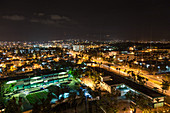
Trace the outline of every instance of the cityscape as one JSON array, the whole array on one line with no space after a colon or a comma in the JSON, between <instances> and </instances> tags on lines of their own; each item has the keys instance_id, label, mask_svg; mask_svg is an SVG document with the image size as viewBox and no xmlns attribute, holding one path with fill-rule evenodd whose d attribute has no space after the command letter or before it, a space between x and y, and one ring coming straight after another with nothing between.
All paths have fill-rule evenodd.
<instances>
[{"instance_id":1,"label":"cityscape","mask_svg":"<svg viewBox=\"0 0 170 113\"><path fill-rule=\"evenodd\" d=\"M125 0L108 2L104 1L82 2L71 1L39 0L35 1L31 0L29 1L25 0L11 1L0 1L0 35L0 113L170 113L170 35L169 16L170 7L167 1L156 0L130 1Z\"/></svg>"},{"instance_id":2,"label":"cityscape","mask_svg":"<svg viewBox=\"0 0 170 113\"><path fill-rule=\"evenodd\" d=\"M0 66L1 76L1 113L4 110L10 112L17 109L16 113L22 111L29 112L38 112L42 110L43 113L48 111L55 112L58 110L65 112L82 112L84 111L88 113L103 112L133 112L135 109L137 113L145 111L148 112L160 110L165 112L169 112L169 95L170 97L169 82L170 78L169 74L170 70L169 51L169 42L152 42L110 41L97 41L79 40L70 39L66 40L55 40L42 43L34 42L1 42L1 62Z\"/></svg>"}]
</instances>

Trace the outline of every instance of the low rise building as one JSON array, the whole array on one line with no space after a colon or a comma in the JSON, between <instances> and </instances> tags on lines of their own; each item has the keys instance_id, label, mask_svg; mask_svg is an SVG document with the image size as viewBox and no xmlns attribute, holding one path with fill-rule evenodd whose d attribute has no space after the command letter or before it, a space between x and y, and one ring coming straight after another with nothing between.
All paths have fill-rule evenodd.
<instances>
[{"instance_id":1,"label":"low rise building","mask_svg":"<svg viewBox=\"0 0 170 113\"><path fill-rule=\"evenodd\" d=\"M139 94L140 95L144 96L146 98L150 99L151 101L149 104L154 108L155 108L159 107L164 106L164 101L165 95L159 92L155 91L154 90L147 87L143 85L138 84L132 81L119 76L112 73L107 72L104 70L102 70L102 72L106 72L107 74L107 76L103 75L103 77L101 77L101 81L100 86L104 89L110 93L111 93L116 89L117 89L121 92L121 96L125 96L125 94L129 91L131 91ZM99 68L95 68L97 69L95 70L100 72L100 69ZM125 88L126 87L128 88ZM160 101L157 101L158 100Z\"/></svg>"},{"instance_id":2,"label":"low rise building","mask_svg":"<svg viewBox=\"0 0 170 113\"><path fill-rule=\"evenodd\" d=\"M73 51L81 51L85 50L85 49L84 45L73 45Z\"/></svg>"}]
</instances>

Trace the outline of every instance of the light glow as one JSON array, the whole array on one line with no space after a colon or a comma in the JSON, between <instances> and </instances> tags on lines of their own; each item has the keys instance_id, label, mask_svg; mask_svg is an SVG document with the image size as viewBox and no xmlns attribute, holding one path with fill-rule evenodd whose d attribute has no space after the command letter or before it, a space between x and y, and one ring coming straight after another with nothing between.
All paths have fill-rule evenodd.
<instances>
[{"instance_id":1,"label":"light glow","mask_svg":"<svg viewBox=\"0 0 170 113\"><path fill-rule=\"evenodd\" d=\"M11 81L9 81L5 84L9 84L14 83L17 81L15 80Z\"/></svg>"}]
</instances>

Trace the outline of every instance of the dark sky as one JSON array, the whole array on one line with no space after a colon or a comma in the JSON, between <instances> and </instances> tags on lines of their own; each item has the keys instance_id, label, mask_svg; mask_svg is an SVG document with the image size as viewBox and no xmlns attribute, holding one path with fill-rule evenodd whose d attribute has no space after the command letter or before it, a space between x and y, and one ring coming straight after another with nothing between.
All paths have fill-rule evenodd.
<instances>
[{"instance_id":1,"label":"dark sky","mask_svg":"<svg viewBox=\"0 0 170 113\"><path fill-rule=\"evenodd\" d=\"M16 40L14 41L20 40L24 41L27 40L31 41L35 40L37 41L59 39L77 38L81 39L102 40L120 39L139 40L159 40L164 39L169 40L170 34L170 0L109 0L111 1L103 0L0 0L0 40Z\"/></svg>"}]
</instances>

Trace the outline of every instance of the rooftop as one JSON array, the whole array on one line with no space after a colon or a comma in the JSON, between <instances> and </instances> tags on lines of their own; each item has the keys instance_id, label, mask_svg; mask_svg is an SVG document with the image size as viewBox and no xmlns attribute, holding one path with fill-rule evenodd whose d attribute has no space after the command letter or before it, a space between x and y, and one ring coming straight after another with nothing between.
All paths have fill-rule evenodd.
<instances>
[{"instance_id":1,"label":"rooftop","mask_svg":"<svg viewBox=\"0 0 170 113\"><path fill-rule=\"evenodd\" d=\"M122 82L113 80L108 80L110 81L104 81L105 83L111 86L112 85L118 84L122 84Z\"/></svg>"}]
</instances>

